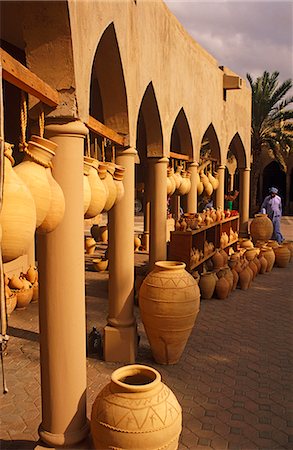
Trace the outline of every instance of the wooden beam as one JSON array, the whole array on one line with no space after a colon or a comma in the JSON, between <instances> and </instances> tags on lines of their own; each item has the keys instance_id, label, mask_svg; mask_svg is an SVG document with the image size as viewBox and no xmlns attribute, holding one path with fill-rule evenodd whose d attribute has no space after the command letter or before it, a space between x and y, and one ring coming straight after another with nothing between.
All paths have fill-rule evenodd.
<instances>
[{"instance_id":1,"label":"wooden beam","mask_svg":"<svg viewBox=\"0 0 293 450\"><path fill-rule=\"evenodd\" d=\"M191 158L187 155L182 154L178 153L177 153L170 151L170 158L182 160L187 161L191 161Z\"/></svg>"},{"instance_id":2,"label":"wooden beam","mask_svg":"<svg viewBox=\"0 0 293 450\"><path fill-rule=\"evenodd\" d=\"M37 98L42 102L52 107L58 106L59 102L59 93L24 66L2 49L0 47L0 61L2 69L2 73L3 79Z\"/></svg>"},{"instance_id":3,"label":"wooden beam","mask_svg":"<svg viewBox=\"0 0 293 450\"><path fill-rule=\"evenodd\" d=\"M89 115L88 121L86 125L91 131L114 142L114 143L124 147L126 144L125 137L119 134L115 131L103 124L93 117Z\"/></svg>"}]
</instances>

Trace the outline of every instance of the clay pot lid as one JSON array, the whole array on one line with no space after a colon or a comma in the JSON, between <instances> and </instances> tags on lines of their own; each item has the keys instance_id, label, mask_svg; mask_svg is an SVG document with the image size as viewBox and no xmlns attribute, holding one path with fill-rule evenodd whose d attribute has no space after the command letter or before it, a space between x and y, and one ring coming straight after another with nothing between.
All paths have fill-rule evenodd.
<instances>
[{"instance_id":1,"label":"clay pot lid","mask_svg":"<svg viewBox=\"0 0 293 450\"><path fill-rule=\"evenodd\" d=\"M151 367L144 365L136 364L124 366L114 371L111 376L111 380L116 386L120 387L124 390L135 392L149 391L158 385L161 381L161 376L159 372L155 369Z\"/></svg>"}]
</instances>

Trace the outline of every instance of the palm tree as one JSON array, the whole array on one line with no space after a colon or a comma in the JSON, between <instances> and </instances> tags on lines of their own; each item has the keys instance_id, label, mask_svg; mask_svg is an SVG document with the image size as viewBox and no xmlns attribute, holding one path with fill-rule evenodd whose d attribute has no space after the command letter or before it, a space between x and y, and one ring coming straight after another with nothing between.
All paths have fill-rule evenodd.
<instances>
[{"instance_id":1,"label":"palm tree","mask_svg":"<svg viewBox=\"0 0 293 450\"><path fill-rule=\"evenodd\" d=\"M271 149L274 155L275 159L279 164L282 170L286 173L287 167L286 160L289 153L293 151L293 111L289 106L293 101L293 97L284 98L293 85L291 78L280 84L279 79L279 72L270 73L264 70L263 75L254 80L249 73L247 77L252 90L252 118L251 141L252 160L251 181L251 209L253 213L257 211L258 207L257 202L257 187L259 178L261 171L261 152Z\"/></svg>"}]
</instances>

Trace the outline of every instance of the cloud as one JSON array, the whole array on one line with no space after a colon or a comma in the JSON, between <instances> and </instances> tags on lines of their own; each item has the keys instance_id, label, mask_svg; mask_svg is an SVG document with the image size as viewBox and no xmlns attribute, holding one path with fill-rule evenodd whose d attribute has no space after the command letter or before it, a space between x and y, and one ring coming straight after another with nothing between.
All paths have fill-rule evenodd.
<instances>
[{"instance_id":1,"label":"cloud","mask_svg":"<svg viewBox=\"0 0 293 450\"><path fill-rule=\"evenodd\" d=\"M293 64L293 2L276 1L272 2L264 1L224 1L202 2L193 0L185 1L164 0L168 7L179 20L194 39L206 49L218 60L219 64L227 66L244 77L247 72L255 76L260 75L264 70L273 71L279 71L281 80L292 78Z\"/></svg>"}]
</instances>

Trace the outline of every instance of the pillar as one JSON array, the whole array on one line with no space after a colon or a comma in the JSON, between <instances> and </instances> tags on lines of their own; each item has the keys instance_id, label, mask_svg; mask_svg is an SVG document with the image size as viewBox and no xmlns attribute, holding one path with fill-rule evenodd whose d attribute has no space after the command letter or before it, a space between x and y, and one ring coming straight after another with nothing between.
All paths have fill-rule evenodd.
<instances>
[{"instance_id":1,"label":"pillar","mask_svg":"<svg viewBox=\"0 0 293 450\"><path fill-rule=\"evenodd\" d=\"M104 330L104 356L106 361L110 361L130 363L134 363L137 351L137 329L134 314L134 216L135 162L136 150L131 148L117 152L116 159L116 163L126 168L123 182L125 193L121 200L109 212L109 218L108 222L109 230L109 288L108 286L109 308L108 323Z\"/></svg>"},{"instance_id":2,"label":"pillar","mask_svg":"<svg viewBox=\"0 0 293 450\"><path fill-rule=\"evenodd\" d=\"M190 213L196 213L197 211L197 172L198 164L197 162L193 162L189 165L188 170L191 174L190 180L191 182L191 188L188 194L187 195L187 212Z\"/></svg>"},{"instance_id":3,"label":"pillar","mask_svg":"<svg viewBox=\"0 0 293 450\"><path fill-rule=\"evenodd\" d=\"M161 260L167 260L166 233L167 207L167 172L168 158L163 157L161 158L151 158L150 161L151 178L150 187L151 209L150 238L150 270L152 270L156 261Z\"/></svg>"},{"instance_id":4,"label":"pillar","mask_svg":"<svg viewBox=\"0 0 293 450\"><path fill-rule=\"evenodd\" d=\"M239 202L240 224L240 236L247 236L248 234L249 207L250 201L250 168L239 168L240 176L240 198Z\"/></svg>"},{"instance_id":5,"label":"pillar","mask_svg":"<svg viewBox=\"0 0 293 450\"><path fill-rule=\"evenodd\" d=\"M83 159L84 139L88 131L84 124L78 120L72 122L51 124L46 127L46 137L59 144L53 162L53 175L63 190L66 208L63 220L55 230L45 235L38 235L38 252L40 295L39 305L41 384L42 406L42 421L39 427L39 434L42 441L52 446L72 446L81 441L87 436L89 429L86 414L86 345L84 260L83 199Z\"/></svg>"},{"instance_id":6,"label":"pillar","mask_svg":"<svg viewBox=\"0 0 293 450\"><path fill-rule=\"evenodd\" d=\"M225 178L225 167L224 165L220 165L217 169L218 175L219 185L217 190L216 191L216 207L221 207L223 210L224 208L224 198Z\"/></svg>"},{"instance_id":7,"label":"pillar","mask_svg":"<svg viewBox=\"0 0 293 450\"><path fill-rule=\"evenodd\" d=\"M147 252L148 250L149 252L149 246L150 224L150 197L149 193L150 189L149 184L149 173L145 174L144 193L144 230L142 238L142 244ZM149 166L148 168L148 172L149 172Z\"/></svg>"}]
</instances>

